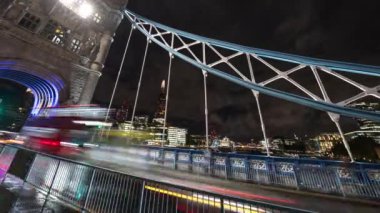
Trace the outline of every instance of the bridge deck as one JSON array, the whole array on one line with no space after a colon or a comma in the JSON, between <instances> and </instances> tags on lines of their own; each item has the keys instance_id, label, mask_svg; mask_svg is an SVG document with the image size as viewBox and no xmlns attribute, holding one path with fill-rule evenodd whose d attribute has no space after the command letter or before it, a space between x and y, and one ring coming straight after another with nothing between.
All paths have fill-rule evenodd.
<instances>
[{"instance_id":1,"label":"bridge deck","mask_svg":"<svg viewBox=\"0 0 380 213\"><path fill-rule=\"evenodd\" d=\"M226 195L239 197L247 199L263 201L265 202L311 210L321 212L336 212L337 208L344 212L378 212L380 202L370 201L360 201L315 194L300 192L292 190L277 189L248 183L225 180L206 176L199 175L171 169L162 165L146 162L138 157L132 156L122 149L110 149L110 147L104 147L100 149L66 148L44 149L33 147L39 151L75 160L110 169L132 175L163 182Z\"/></svg>"}]
</instances>

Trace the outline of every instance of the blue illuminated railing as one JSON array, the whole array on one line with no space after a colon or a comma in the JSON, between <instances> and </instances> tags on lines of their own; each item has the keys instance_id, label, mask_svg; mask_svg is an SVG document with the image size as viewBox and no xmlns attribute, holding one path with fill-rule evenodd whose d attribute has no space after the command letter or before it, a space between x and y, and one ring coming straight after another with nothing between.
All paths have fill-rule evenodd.
<instances>
[{"instance_id":1,"label":"blue illuminated railing","mask_svg":"<svg viewBox=\"0 0 380 213\"><path fill-rule=\"evenodd\" d=\"M41 211L55 211L48 204L53 197L71 205L76 210L86 212L182 212L204 212L205 208L209 212L247 212L251 213L258 212L309 212L309 211L266 203L238 198L170 184L149 180L142 177L136 177L107 169L89 165L49 155L18 147L0 145L0 187L13 188L12 183L19 181L23 185L27 185L36 189L44 193L42 201L37 204ZM32 156L31 163L27 164L19 165L18 171L28 171L24 176L20 176L12 172L17 163L22 158L17 153ZM18 212L17 203L14 207L13 212Z\"/></svg>"},{"instance_id":2,"label":"blue illuminated railing","mask_svg":"<svg viewBox=\"0 0 380 213\"><path fill-rule=\"evenodd\" d=\"M159 162L174 169L214 176L220 178L291 188L299 190L310 191L352 197L374 199L380 199L380 164L360 163L347 163L339 161L314 160L310 159L297 159L278 157L271 157L255 155L214 153L210 156L203 151L196 150L169 148L147 147L136 147L135 153L140 156L151 161Z\"/></svg>"}]
</instances>

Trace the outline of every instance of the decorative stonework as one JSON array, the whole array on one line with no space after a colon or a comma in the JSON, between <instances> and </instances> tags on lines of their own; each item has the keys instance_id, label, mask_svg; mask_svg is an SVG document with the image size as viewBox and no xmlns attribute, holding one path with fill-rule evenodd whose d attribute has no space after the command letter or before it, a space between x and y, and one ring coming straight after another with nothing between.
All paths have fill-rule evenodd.
<instances>
[{"instance_id":1,"label":"decorative stonework","mask_svg":"<svg viewBox=\"0 0 380 213\"><path fill-rule=\"evenodd\" d=\"M265 161L255 160L251 160L250 163L250 167L251 169L260 170L267 170L267 166Z\"/></svg>"},{"instance_id":2,"label":"decorative stonework","mask_svg":"<svg viewBox=\"0 0 380 213\"><path fill-rule=\"evenodd\" d=\"M149 155L150 158L158 158L159 156L159 151L157 150L150 150Z\"/></svg>"},{"instance_id":3,"label":"decorative stonework","mask_svg":"<svg viewBox=\"0 0 380 213\"><path fill-rule=\"evenodd\" d=\"M245 159L239 158L230 158L230 162L232 167L241 168L245 168Z\"/></svg>"},{"instance_id":4,"label":"decorative stonework","mask_svg":"<svg viewBox=\"0 0 380 213\"><path fill-rule=\"evenodd\" d=\"M224 157L216 157L218 156L214 157L214 165L225 166L226 166L226 158Z\"/></svg>"},{"instance_id":5,"label":"decorative stonework","mask_svg":"<svg viewBox=\"0 0 380 213\"><path fill-rule=\"evenodd\" d=\"M204 155L198 154L194 154L193 157L193 162L198 163L202 163L206 162Z\"/></svg>"},{"instance_id":6,"label":"decorative stonework","mask_svg":"<svg viewBox=\"0 0 380 213\"><path fill-rule=\"evenodd\" d=\"M276 167L277 171L285 173L294 173L294 164L292 163L278 162L277 164L276 162Z\"/></svg>"},{"instance_id":7,"label":"decorative stonework","mask_svg":"<svg viewBox=\"0 0 380 213\"><path fill-rule=\"evenodd\" d=\"M347 179L351 179L353 174L352 175L352 171L350 169L346 168L344 168L340 167L336 168L336 170L338 174L339 178Z\"/></svg>"},{"instance_id":8,"label":"decorative stonework","mask_svg":"<svg viewBox=\"0 0 380 213\"><path fill-rule=\"evenodd\" d=\"M189 162L190 160L190 154L188 153L179 153L178 156L178 161Z\"/></svg>"},{"instance_id":9,"label":"decorative stonework","mask_svg":"<svg viewBox=\"0 0 380 213\"><path fill-rule=\"evenodd\" d=\"M165 161L166 160L174 160L175 158L175 152L168 152L167 150L164 154Z\"/></svg>"}]
</instances>

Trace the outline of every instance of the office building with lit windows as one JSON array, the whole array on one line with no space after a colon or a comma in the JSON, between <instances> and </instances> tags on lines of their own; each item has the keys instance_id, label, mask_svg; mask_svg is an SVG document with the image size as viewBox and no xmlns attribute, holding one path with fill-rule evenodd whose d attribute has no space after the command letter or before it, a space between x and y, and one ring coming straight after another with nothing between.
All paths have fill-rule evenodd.
<instances>
[{"instance_id":1,"label":"office building with lit windows","mask_svg":"<svg viewBox=\"0 0 380 213\"><path fill-rule=\"evenodd\" d=\"M339 133L323 133L318 135L312 140L316 143L317 151L320 153L330 153L334 145L340 142L342 142L342 139Z\"/></svg>"},{"instance_id":2,"label":"office building with lit windows","mask_svg":"<svg viewBox=\"0 0 380 213\"><path fill-rule=\"evenodd\" d=\"M380 144L380 123L378 122L366 119L357 119L359 127L359 129L345 134L345 136L349 139L353 139L357 137L362 136L369 137L375 140L376 143ZM380 103L376 102L359 102L361 103L357 103L351 104L351 108L352 107L365 110L377 112L380 112Z\"/></svg>"},{"instance_id":3,"label":"office building with lit windows","mask_svg":"<svg viewBox=\"0 0 380 213\"><path fill-rule=\"evenodd\" d=\"M168 130L168 137L169 145L174 146L182 146L186 145L186 137L188 132L187 129L180 128L176 127L169 127Z\"/></svg>"}]
</instances>

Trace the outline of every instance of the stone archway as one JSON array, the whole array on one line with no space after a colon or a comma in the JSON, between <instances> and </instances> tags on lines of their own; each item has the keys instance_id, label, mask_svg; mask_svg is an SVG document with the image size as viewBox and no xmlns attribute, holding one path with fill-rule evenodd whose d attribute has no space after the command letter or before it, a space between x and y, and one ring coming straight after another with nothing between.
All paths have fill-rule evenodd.
<instances>
[{"instance_id":1,"label":"stone archway","mask_svg":"<svg viewBox=\"0 0 380 213\"><path fill-rule=\"evenodd\" d=\"M16 82L30 89L34 97L34 102L31 114L34 115L38 114L41 109L48 107L53 107L58 105L61 95L65 93L65 83L63 79L59 76L52 72L50 72L42 67L34 63L29 62L22 60L18 60L7 59L3 60L0 60L0 78Z\"/></svg>"}]
</instances>

